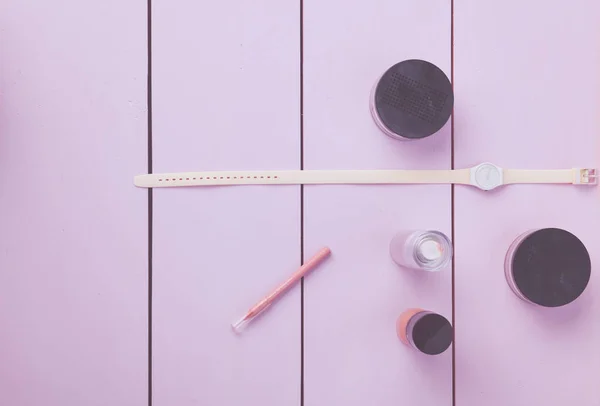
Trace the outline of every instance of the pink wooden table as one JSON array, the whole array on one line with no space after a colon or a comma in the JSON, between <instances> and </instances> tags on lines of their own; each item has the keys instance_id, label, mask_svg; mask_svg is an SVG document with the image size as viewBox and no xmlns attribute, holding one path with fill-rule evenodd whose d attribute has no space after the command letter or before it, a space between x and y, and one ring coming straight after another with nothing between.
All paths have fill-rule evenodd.
<instances>
[{"instance_id":1,"label":"pink wooden table","mask_svg":"<svg viewBox=\"0 0 600 406\"><path fill-rule=\"evenodd\" d=\"M515 186L489 193L461 186L258 186L225 188L137 189L132 176L149 172L240 169L461 169L487 160L505 167L536 168L599 166L600 98L600 4L579 0L573 2L444 0L378 0L353 4L339 0L272 0L212 2L152 0L150 22L146 2L129 0L61 0L50 2L3 0L0 10L0 400L0 405L21 406L255 405L284 406L374 405L461 406L596 405L599 394L600 350L599 250L594 237L600 226L600 190L551 185ZM582 299L564 308L541 311L516 298L504 281L503 256L517 234L536 226L568 228L586 243L593 261L592 279ZM455 94L454 118L435 137L403 144L381 134L368 112L368 95L378 76L392 64L410 58L428 59L453 79ZM395 232L409 228L437 229L454 237L455 268L421 278L397 269L388 254L388 244ZM421 356L400 343L393 328L400 311L415 306L431 309L452 319L456 335L453 347L438 357ZM334 251L327 264L296 287L239 338L230 332L229 323L324 244Z\"/></svg>"}]
</instances>

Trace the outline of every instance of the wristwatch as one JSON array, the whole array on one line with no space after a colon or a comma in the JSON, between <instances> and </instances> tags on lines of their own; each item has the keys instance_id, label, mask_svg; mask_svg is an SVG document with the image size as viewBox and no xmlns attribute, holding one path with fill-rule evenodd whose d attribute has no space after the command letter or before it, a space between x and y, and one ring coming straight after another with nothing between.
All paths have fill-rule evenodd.
<instances>
[{"instance_id":1,"label":"wristwatch","mask_svg":"<svg viewBox=\"0 0 600 406\"><path fill-rule=\"evenodd\" d=\"M504 169L492 163L485 162L471 168L447 170L323 170L235 171L191 172L138 175L134 177L134 185L143 188L244 185L281 185L304 184L457 184L473 186L485 191L491 190L503 185L516 184L556 184L597 185L596 169L584 168L545 170L519 169Z\"/></svg>"}]
</instances>

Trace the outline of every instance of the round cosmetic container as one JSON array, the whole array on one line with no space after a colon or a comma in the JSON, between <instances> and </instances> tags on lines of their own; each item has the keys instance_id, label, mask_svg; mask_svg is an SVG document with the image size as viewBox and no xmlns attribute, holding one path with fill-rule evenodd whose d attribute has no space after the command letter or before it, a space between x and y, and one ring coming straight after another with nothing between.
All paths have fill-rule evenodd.
<instances>
[{"instance_id":1,"label":"round cosmetic container","mask_svg":"<svg viewBox=\"0 0 600 406\"><path fill-rule=\"evenodd\" d=\"M509 286L518 297L529 303L545 307L557 307L566 305L574 301L583 293L587 286L591 275L591 260L587 249L580 239L568 231L558 228L542 228L528 231L516 238L509 248L505 258L505 275Z\"/></svg>"},{"instance_id":2,"label":"round cosmetic container","mask_svg":"<svg viewBox=\"0 0 600 406\"><path fill-rule=\"evenodd\" d=\"M396 264L402 267L411 269L427 271L439 271L444 269L450 264L453 254L453 247L449 238L444 234L438 231L432 230L407 230L396 234L391 240L389 249L391 257Z\"/></svg>"},{"instance_id":3,"label":"round cosmetic container","mask_svg":"<svg viewBox=\"0 0 600 406\"><path fill-rule=\"evenodd\" d=\"M442 353L448 349L453 341L453 329L450 322L443 316L437 313L418 308L411 308L403 312L397 319L396 328L397 334L400 340L405 344L422 353L429 355L437 355Z\"/></svg>"},{"instance_id":4,"label":"round cosmetic container","mask_svg":"<svg viewBox=\"0 0 600 406\"><path fill-rule=\"evenodd\" d=\"M414 140L426 138L438 132L447 122L452 114L454 99L452 84L442 70L432 63L422 60L413 59L400 62L390 67L379 79L373 87L370 98L370 111L376 125L383 133L393 138L401 140Z\"/></svg>"}]
</instances>

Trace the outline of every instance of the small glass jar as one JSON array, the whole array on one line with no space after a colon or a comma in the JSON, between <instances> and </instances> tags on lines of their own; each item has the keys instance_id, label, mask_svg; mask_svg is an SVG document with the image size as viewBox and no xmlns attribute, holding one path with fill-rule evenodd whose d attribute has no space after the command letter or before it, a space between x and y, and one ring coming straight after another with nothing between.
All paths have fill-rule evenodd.
<instances>
[{"instance_id":1,"label":"small glass jar","mask_svg":"<svg viewBox=\"0 0 600 406\"><path fill-rule=\"evenodd\" d=\"M589 282L591 275L591 262L589 254L585 246L580 239L568 231L557 228L532 229L518 236L510 246L505 257L505 276L508 284L516 296L528 303L545 307L559 307L571 303L583 293Z\"/></svg>"},{"instance_id":2,"label":"small glass jar","mask_svg":"<svg viewBox=\"0 0 600 406\"><path fill-rule=\"evenodd\" d=\"M385 134L395 139L402 140L412 140L426 138L438 132L448 121L452 113L454 101L453 88L451 83L446 74L434 64L423 60L412 59L400 62L387 69L377 81L372 89L370 96L370 109L372 117L377 127Z\"/></svg>"},{"instance_id":3,"label":"small glass jar","mask_svg":"<svg viewBox=\"0 0 600 406\"><path fill-rule=\"evenodd\" d=\"M398 338L405 344L422 353L429 355L437 355L443 353L449 348L453 341L453 329L451 323L443 316L439 314L419 308L411 308L404 311L398 318L396 324L396 330Z\"/></svg>"},{"instance_id":4,"label":"small glass jar","mask_svg":"<svg viewBox=\"0 0 600 406\"><path fill-rule=\"evenodd\" d=\"M410 230L397 233L392 239L390 243L390 254L394 262L400 266L411 269L429 271L440 271L448 266L453 256L453 247L449 238L444 234L438 231L432 230Z\"/></svg>"}]
</instances>

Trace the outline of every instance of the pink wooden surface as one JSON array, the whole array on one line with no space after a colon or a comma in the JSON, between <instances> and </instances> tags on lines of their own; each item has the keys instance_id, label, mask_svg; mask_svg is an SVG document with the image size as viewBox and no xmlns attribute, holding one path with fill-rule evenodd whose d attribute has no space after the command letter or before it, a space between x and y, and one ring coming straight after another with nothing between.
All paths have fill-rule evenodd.
<instances>
[{"instance_id":1,"label":"pink wooden surface","mask_svg":"<svg viewBox=\"0 0 600 406\"><path fill-rule=\"evenodd\" d=\"M599 287L597 230L600 226L599 190L565 186L523 186L519 185L488 193L457 187L455 207L457 256L456 269L456 362L457 406L582 405L595 405L600 395L597 378L600 367ZM455 104L456 167L465 167L486 159L505 167L540 168L597 166L599 161L600 103L600 49L597 41L600 36L600 5L582 0L569 3L535 1L527 2L508 1L491 3L472 0L460 0L455 5ZM528 228L556 226L568 229L585 241L592 258L592 280L581 298L561 309L537 309L516 298L508 288L503 275L504 254L514 238Z\"/></svg>"},{"instance_id":2,"label":"pink wooden surface","mask_svg":"<svg viewBox=\"0 0 600 406\"><path fill-rule=\"evenodd\" d=\"M298 405L300 397L300 286L296 287L264 316L252 323L242 336L235 336L229 324L300 265L300 186L255 186L235 188L196 188L154 191L153 400L154 406L189 405ZM299 105L299 9L296 1L264 0L253 2L204 2L155 0L153 10L154 171L245 169L298 169L300 164Z\"/></svg>"},{"instance_id":3,"label":"pink wooden surface","mask_svg":"<svg viewBox=\"0 0 600 406\"><path fill-rule=\"evenodd\" d=\"M146 169L146 23L144 6L140 2L63 0L51 2L26 2L18 0L3 0L0 14L0 190L0 405L21 406L56 405L117 405L140 406L147 404L147 194L131 187L131 176Z\"/></svg>"},{"instance_id":4,"label":"pink wooden surface","mask_svg":"<svg viewBox=\"0 0 600 406\"><path fill-rule=\"evenodd\" d=\"M419 306L451 316L451 271L424 276L398 269L387 254L393 233L408 228L432 228L451 234L451 198L449 186L305 186L304 191L304 238L301 242L301 195L299 186L256 186L234 188L160 189L153 191L153 405L184 405L307 405L452 405L452 350L437 357L420 356L397 341L394 319L407 307ZM0 208L0 405L148 405L147 366L147 192L131 186L132 175L146 172L146 3L61 0L53 3L4 0L0 20ZM600 228L599 189L518 185L487 193L464 187L455 188L456 406L593 405L600 393L595 377L599 368L600 312L595 231ZM153 172L234 169L299 169L301 164L300 107L300 3L296 0L204 2L153 0ZM599 165L600 50L598 46L600 6L580 0L571 3L454 0L455 168L491 161L505 167L540 168ZM309 169L450 168L450 124L430 140L404 143L387 138L372 123L368 109L368 94L378 76L393 63L413 57L431 61L451 75L451 10L449 1L379 0L348 6L347 2L304 0L304 168ZM506 285L502 268L505 251L516 236L530 227L565 227L585 241L593 258L592 282L580 300L562 309L539 310L517 299ZM307 258L324 245L332 247L333 257L305 281L303 310L299 285L238 338L228 324L299 265L302 243Z\"/></svg>"},{"instance_id":5,"label":"pink wooden surface","mask_svg":"<svg viewBox=\"0 0 600 406\"><path fill-rule=\"evenodd\" d=\"M305 223L305 254L309 255L323 245L329 245L333 253L327 269L305 281L304 320L304 406L344 405L451 405L451 349L438 357L420 356L401 343L395 334L395 320L407 307L425 307L451 318L451 268L437 274L421 275L396 268L389 255L389 243L396 232L413 228L432 228L451 234L450 186L306 186L304 211ZM438 0L431 2L381 0L359 3L352 7L340 0L319 1L304 0L304 152L306 169L450 168L450 123L430 139L418 142L400 142L383 135L372 122L368 107L370 90L378 78L390 65L405 59L420 58L435 63L450 77L450 2ZM428 34L415 36L416 31Z\"/></svg>"}]
</instances>

